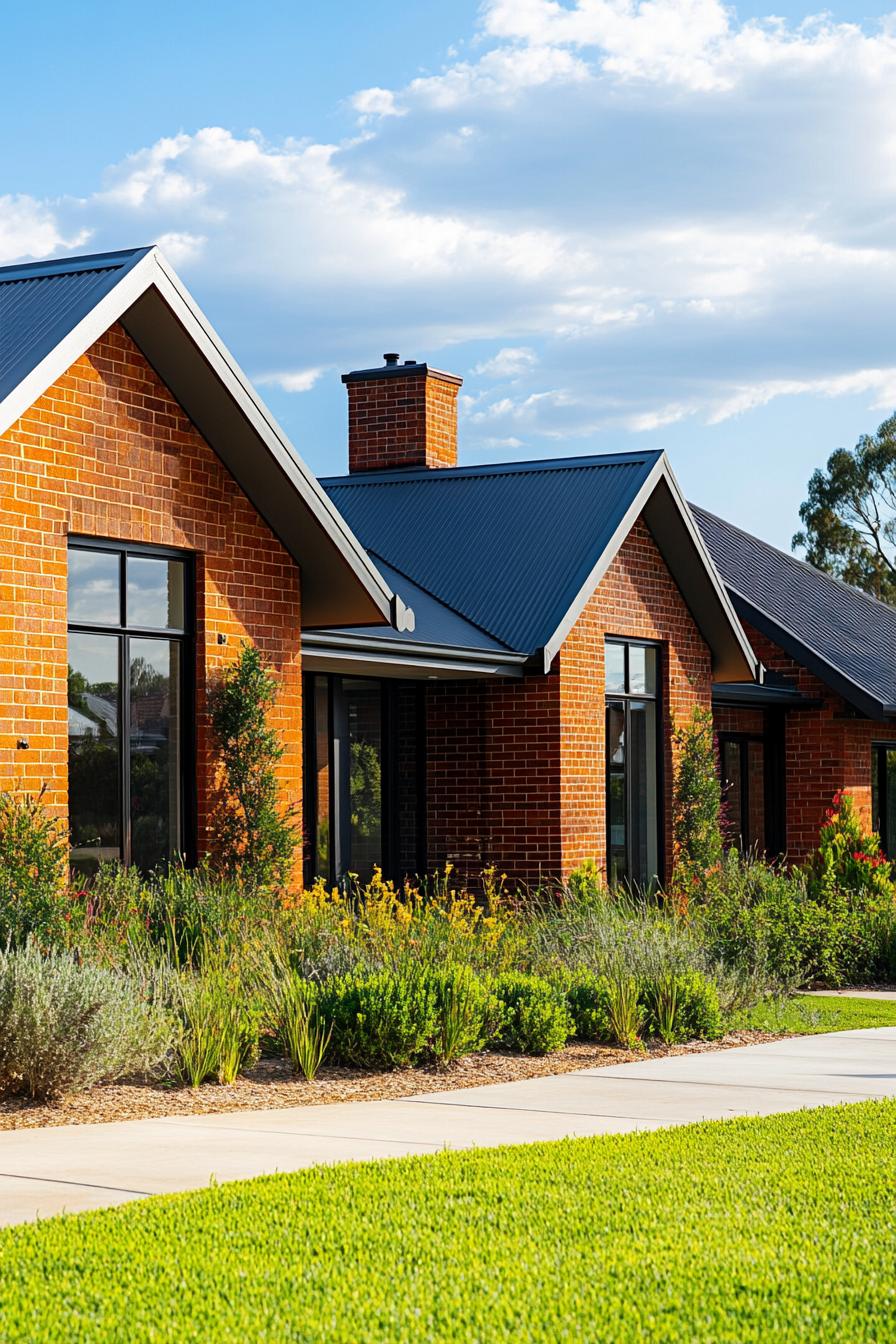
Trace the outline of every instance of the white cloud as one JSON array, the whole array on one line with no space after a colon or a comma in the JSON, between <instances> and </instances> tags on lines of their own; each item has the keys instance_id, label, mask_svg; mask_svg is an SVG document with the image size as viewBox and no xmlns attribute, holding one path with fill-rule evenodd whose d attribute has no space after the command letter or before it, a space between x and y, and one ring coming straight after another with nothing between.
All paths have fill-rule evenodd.
<instances>
[{"instance_id":1,"label":"white cloud","mask_svg":"<svg viewBox=\"0 0 896 1344\"><path fill-rule=\"evenodd\" d=\"M491 378L500 379L513 378L529 372L539 362L536 353L528 347L502 347L493 357L477 364L474 369L475 373Z\"/></svg>"},{"instance_id":2,"label":"white cloud","mask_svg":"<svg viewBox=\"0 0 896 1344\"><path fill-rule=\"evenodd\" d=\"M327 369L326 365L296 370L265 373L255 377L254 382L261 386L275 386L288 393L300 393L310 391Z\"/></svg>"},{"instance_id":3,"label":"white cloud","mask_svg":"<svg viewBox=\"0 0 896 1344\"><path fill-rule=\"evenodd\" d=\"M0 264L16 261L40 260L57 252L84 245L89 237L89 230L79 227L68 233L62 228L51 205L37 200L27 195L0 195Z\"/></svg>"},{"instance_id":4,"label":"white cloud","mask_svg":"<svg viewBox=\"0 0 896 1344\"><path fill-rule=\"evenodd\" d=\"M736 390L722 400L709 414L708 423L717 424L771 402L782 396L811 395L829 398L867 393L873 393L870 410L892 410L896 405L896 367L889 368L866 369L826 378L802 379L773 379Z\"/></svg>"},{"instance_id":5,"label":"white cloud","mask_svg":"<svg viewBox=\"0 0 896 1344\"><path fill-rule=\"evenodd\" d=\"M66 202L0 197L0 252L7 260L74 248L86 236L97 249L159 238L245 366L266 370L264 382L282 392L318 389L334 370L366 366L390 348L468 373L463 404L466 449L513 446L554 451L558 442L661 432L677 424L716 425L788 396L868 396L874 410L896 403L892 334L896 277L896 23L863 26L831 20L738 22L734 9L713 0L485 0L475 44L462 32L445 68L396 88L367 87L346 100L356 118L347 140L323 145L297 136L278 142L217 127L162 137L111 166L92 192Z\"/></svg>"},{"instance_id":6,"label":"white cloud","mask_svg":"<svg viewBox=\"0 0 896 1344\"><path fill-rule=\"evenodd\" d=\"M391 90L378 87L371 87L354 93L350 100L352 106L359 115L362 123L380 118L406 115L406 110L398 105L395 95Z\"/></svg>"}]
</instances>

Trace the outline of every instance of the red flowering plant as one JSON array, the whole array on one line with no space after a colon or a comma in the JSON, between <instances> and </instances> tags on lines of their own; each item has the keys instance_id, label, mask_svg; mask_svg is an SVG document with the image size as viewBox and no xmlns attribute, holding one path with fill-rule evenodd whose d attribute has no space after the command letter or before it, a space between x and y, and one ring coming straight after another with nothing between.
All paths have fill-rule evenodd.
<instances>
[{"instance_id":1,"label":"red flowering plant","mask_svg":"<svg viewBox=\"0 0 896 1344\"><path fill-rule=\"evenodd\" d=\"M809 865L810 885L816 899L832 901L845 896L850 905L866 908L893 906L896 902L896 888L892 864L881 851L879 837L863 827L850 794L839 790L826 812L819 836L818 848Z\"/></svg>"}]
</instances>

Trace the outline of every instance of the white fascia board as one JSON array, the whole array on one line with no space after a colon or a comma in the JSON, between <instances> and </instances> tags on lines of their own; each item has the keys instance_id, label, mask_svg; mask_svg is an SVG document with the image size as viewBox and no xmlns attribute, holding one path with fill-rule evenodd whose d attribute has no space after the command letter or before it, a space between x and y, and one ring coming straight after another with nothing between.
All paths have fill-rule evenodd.
<instances>
[{"instance_id":1,"label":"white fascia board","mask_svg":"<svg viewBox=\"0 0 896 1344\"><path fill-rule=\"evenodd\" d=\"M735 610L726 586L722 580L675 476L664 453L662 460L663 473L693 544L702 561L719 602L741 648L744 657L756 680L760 685L764 680L764 667L754 651L744 631L742 623Z\"/></svg>"},{"instance_id":2,"label":"white fascia board","mask_svg":"<svg viewBox=\"0 0 896 1344\"><path fill-rule=\"evenodd\" d=\"M765 670L751 647L725 587L712 560L666 457L664 452L654 465L555 633L543 650L543 668L548 673L553 661L632 528L662 479L668 486L674 503L706 571L727 622L755 679L761 683Z\"/></svg>"},{"instance_id":3,"label":"white fascia board","mask_svg":"<svg viewBox=\"0 0 896 1344\"><path fill-rule=\"evenodd\" d=\"M412 631L414 627L414 614L391 589L370 560L366 552L312 475L293 451L288 438L268 409L254 391L249 380L162 256L157 251L151 254L157 268L153 283L220 379L252 427L263 441L288 479L339 549L350 568L386 619L398 629Z\"/></svg>"},{"instance_id":4,"label":"white fascia board","mask_svg":"<svg viewBox=\"0 0 896 1344\"><path fill-rule=\"evenodd\" d=\"M0 404L0 437L152 286L156 288L203 355L283 471L289 481L338 548L344 560L385 619L399 630L414 630L414 613L391 589L318 484L292 450L288 440L206 318L166 262L157 248L152 249L125 271L116 284Z\"/></svg>"},{"instance_id":5,"label":"white fascia board","mask_svg":"<svg viewBox=\"0 0 896 1344\"><path fill-rule=\"evenodd\" d=\"M588 575L563 620L543 650L543 667L545 674L549 671L553 661L610 565L651 495L663 471L664 457L660 457L654 465L595 565Z\"/></svg>"}]
</instances>

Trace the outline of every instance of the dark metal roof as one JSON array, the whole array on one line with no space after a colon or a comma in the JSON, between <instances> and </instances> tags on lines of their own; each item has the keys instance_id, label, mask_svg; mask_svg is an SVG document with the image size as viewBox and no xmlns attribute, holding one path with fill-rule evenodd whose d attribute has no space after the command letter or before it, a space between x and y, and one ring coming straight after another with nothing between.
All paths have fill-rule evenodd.
<instances>
[{"instance_id":1,"label":"dark metal roof","mask_svg":"<svg viewBox=\"0 0 896 1344\"><path fill-rule=\"evenodd\" d=\"M322 480L325 491L367 548L436 599L508 649L531 655L547 646L660 459L659 451L448 469L379 472Z\"/></svg>"},{"instance_id":2,"label":"dark metal roof","mask_svg":"<svg viewBox=\"0 0 896 1344\"><path fill-rule=\"evenodd\" d=\"M691 507L713 559L730 593L739 614L864 713L879 718L896 712L896 609L824 573L702 509Z\"/></svg>"},{"instance_id":3,"label":"dark metal roof","mask_svg":"<svg viewBox=\"0 0 896 1344\"><path fill-rule=\"evenodd\" d=\"M439 646L455 650L462 649L491 653L509 653L507 646L470 622L387 563L377 553L370 551L371 559L393 590L401 593L404 601L414 610L415 622L414 631L380 630L367 627L341 628L338 633L346 637L354 635L400 642L402 644Z\"/></svg>"},{"instance_id":4,"label":"dark metal roof","mask_svg":"<svg viewBox=\"0 0 896 1344\"><path fill-rule=\"evenodd\" d=\"M42 262L0 268L0 402L57 346L61 339L105 297L129 269L152 249L141 248L50 262Z\"/></svg>"},{"instance_id":5,"label":"dark metal roof","mask_svg":"<svg viewBox=\"0 0 896 1344\"><path fill-rule=\"evenodd\" d=\"M399 628L413 624L413 614L387 584L311 475L212 328L156 248L151 247L0 268L0 436L114 323L120 322L262 516L302 568L302 616L307 625L393 624Z\"/></svg>"}]
</instances>

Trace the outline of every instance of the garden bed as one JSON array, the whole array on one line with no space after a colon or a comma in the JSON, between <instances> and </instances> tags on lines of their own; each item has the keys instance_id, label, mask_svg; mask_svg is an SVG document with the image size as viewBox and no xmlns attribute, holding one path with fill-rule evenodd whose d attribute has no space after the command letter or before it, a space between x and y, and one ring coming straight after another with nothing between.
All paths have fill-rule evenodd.
<instances>
[{"instance_id":1,"label":"garden bed","mask_svg":"<svg viewBox=\"0 0 896 1344\"><path fill-rule=\"evenodd\" d=\"M636 1061L648 1057L719 1050L778 1038L780 1033L739 1029L714 1042L700 1041L669 1047L653 1044L638 1052L590 1043L572 1042L559 1052L539 1057L484 1051L464 1057L445 1068L427 1067L388 1071L369 1071L325 1065L312 1083L294 1075L285 1059L264 1059L228 1085L210 1083L194 1088L167 1082L124 1082L98 1085L53 1104L38 1104L19 1097L0 1100L0 1130L102 1123L164 1117L401 1098L418 1094L514 1081Z\"/></svg>"}]
</instances>

